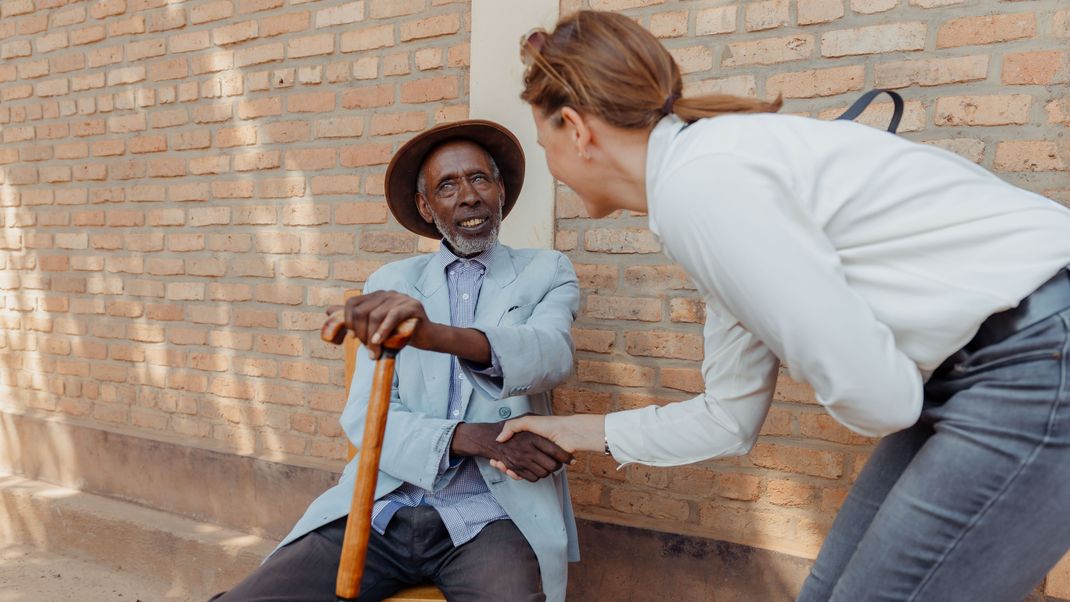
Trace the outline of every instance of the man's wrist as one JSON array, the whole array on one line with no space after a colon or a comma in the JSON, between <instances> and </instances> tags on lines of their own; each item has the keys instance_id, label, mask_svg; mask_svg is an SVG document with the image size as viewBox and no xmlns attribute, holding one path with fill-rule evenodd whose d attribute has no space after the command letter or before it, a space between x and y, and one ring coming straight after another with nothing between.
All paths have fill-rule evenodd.
<instances>
[{"instance_id":1,"label":"man's wrist","mask_svg":"<svg viewBox=\"0 0 1070 602\"><path fill-rule=\"evenodd\" d=\"M449 354L472 363L480 368L484 368L491 365L489 340L483 332L475 328L463 328L442 324L428 322L427 329L419 345L421 349Z\"/></svg>"},{"instance_id":2,"label":"man's wrist","mask_svg":"<svg viewBox=\"0 0 1070 602\"><path fill-rule=\"evenodd\" d=\"M492 457L487 451L487 446L493 444L497 433L491 433L488 427L495 426L490 424L461 422L455 427L450 447L450 453L456 456L469 456Z\"/></svg>"},{"instance_id":3,"label":"man's wrist","mask_svg":"<svg viewBox=\"0 0 1070 602\"><path fill-rule=\"evenodd\" d=\"M471 455L469 445L470 441L468 434L469 424L464 422L459 422L454 429L450 443L449 451L450 455L455 456L462 457Z\"/></svg>"},{"instance_id":4,"label":"man's wrist","mask_svg":"<svg viewBox=\"0 0 1070 602\"><path fill-rule=\"evenodd\" d=\"M424 339L418 348L431 351L441 351L444 345L443 340L443 329L449 327L427 320L423 326L424 332Z\"/></svg>"}]
</instances>

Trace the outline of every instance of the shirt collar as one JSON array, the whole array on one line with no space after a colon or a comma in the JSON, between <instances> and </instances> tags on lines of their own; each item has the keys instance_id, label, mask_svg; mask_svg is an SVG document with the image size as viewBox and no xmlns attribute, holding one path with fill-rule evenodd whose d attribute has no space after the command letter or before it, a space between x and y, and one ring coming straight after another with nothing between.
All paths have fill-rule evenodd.
<instances>
[{"instance_id":1,"label":"shirt collar","mask_svg":"<svg viewBox=\"0 0 1070 602\"><path fill-rule=\"evenodd\" d=\"M449 250L445 242L441 242L436 257L442 268L445 269L457 261L473 261L478 263L483 266L484 270L488 269L494 255L501 245L496 240L493 245L481 253L473 257L465 259L457 256Z\"/></svg>"},{"instance_id":2,"label":"shirt collar","mask_svg":"<svg viewBox=\"0 0 1070 602\"><path fill-rule=\"evenodd\" d=\"M655 219L655 191L659 183L658 176L664 172L663 167L671 146L678 134L687 124L673 113L662 118L652 130L648 140L646 163L646 191L648 207L648 220L650 231L660 238L660 234Z\"/></svg>"}]
</instances>

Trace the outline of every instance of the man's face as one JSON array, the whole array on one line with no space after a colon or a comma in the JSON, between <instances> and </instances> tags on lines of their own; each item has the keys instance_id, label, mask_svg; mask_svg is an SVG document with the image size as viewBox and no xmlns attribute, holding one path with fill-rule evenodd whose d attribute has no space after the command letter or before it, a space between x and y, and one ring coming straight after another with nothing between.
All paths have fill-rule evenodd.
<instances>
[{"instance_id":1,"label":"man's face","mask_svg":"<svg viewBox=\"0 0 1070 602\"><path fill-rule=\"evenodd\" d=\"M417 208L426 222L435 224L450 249L458 256L469 257L479 254L494 244L497 239L502 216L504 192L501 182L496 178L488 155L481 146L469 141L459 140L442 144L426 157L421 167L425 191L417 193Z\"/></svg>"}]
</instances>

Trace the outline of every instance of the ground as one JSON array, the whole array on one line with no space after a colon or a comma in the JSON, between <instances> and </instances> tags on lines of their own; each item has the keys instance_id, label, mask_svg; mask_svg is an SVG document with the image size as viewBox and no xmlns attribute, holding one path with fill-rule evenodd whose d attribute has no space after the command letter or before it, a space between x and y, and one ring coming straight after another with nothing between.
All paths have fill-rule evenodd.
<instances>
[{"instance_id":1,"label":"ground","mask_svg":"<svg viewBox=\"0 0 1070 602\"><path fill-rule=\"evenodd\" d=\"M166 584L154 582L133 572L103 567L82 559L66 557L23 546L0 548L0 602L62 602L66 601L91 602L148 602L188 600L185 595L168 595Z\"/></svg>"}]
</instances>

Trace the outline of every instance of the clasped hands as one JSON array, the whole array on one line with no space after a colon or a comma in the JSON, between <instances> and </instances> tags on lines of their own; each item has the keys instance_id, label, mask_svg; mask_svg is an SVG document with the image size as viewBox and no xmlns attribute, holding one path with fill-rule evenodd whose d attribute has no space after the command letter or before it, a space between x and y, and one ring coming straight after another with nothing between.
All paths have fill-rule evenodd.
<instances>
[{"instance_id":1,"label":"clasped hands","mask_svg":"<svg viewBox=\"0 0 1070 602\"><path fill-rule=\"evenodd\" d=\"M455 429L451 443L451 454L458 456L476 456L490 459L492 465L515 479L521 479L534 482L555 472L563 465L570 464L574 461L573 455L542 436L528 432L516 433L504 442L498 439L506 422L492 423L471 423L461 422Z\"/></svg>"},{"instance_id":2,"label":"clasped hands","mask_svg":"<svg viewBox=\"0 0 1070 602\"><path fill-rule=\"evenodd\" d=\"M507 443L519 437L534 435L547 440L552 444L570 454L580 451L600 451L604 449L605 433L605 416L598 414L577 414L568 416L549 416L527 415L505 422L496 440L500 443ZM490 464L515 479L525 478L503 462L492 459Z\"/></svg>"}]
</instances>

